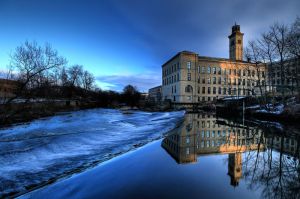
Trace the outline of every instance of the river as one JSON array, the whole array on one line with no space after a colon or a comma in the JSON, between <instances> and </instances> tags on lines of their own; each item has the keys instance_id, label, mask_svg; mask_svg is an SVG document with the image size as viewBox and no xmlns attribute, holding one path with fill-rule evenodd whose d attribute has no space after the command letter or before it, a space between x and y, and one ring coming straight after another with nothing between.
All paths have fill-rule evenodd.
<instances>
[{"instance_id":1,"label":"river","mask_svg":"<svg viewBox=\"0 0 300 199\"><path fill-rule=\"evenodd\" d=\"M62 177L85 170L94 166L102 162L152 141L161 138L165 133L174 128L184 115L184 111L176 112L152 113L139 111L135 111L125 114L118 110L110 109L92 109L66 113L57 116L40 119L24 124L15 125L11 127L0 129L0 197L24 193L33 188L56 180Z\"/></svg>"}]
</instances>

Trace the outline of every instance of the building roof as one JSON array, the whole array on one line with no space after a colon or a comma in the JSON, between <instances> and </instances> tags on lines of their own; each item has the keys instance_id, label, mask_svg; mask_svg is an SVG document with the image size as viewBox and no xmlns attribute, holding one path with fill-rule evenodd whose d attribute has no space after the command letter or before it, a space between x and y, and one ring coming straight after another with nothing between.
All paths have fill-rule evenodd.
<instances>
[{"instance_id":1,"label":"building roof","mask_svg":"<svg viewBox=\"0 0 300 199\"><path fill-rule=\"evenodd\" d=\"M243 63L247 64L251 63L251 62L235 60L233 60L226 58L209 57L207 56L200 56L196 53L189 51L183 51L179 52L175 55L172 57L161 66L163 67L170 62L176 58L181 54L197 55L199 60L213 61L217 61L217 62L221 61L230 62L239 63Z\"/></svg>"}]
</instances>

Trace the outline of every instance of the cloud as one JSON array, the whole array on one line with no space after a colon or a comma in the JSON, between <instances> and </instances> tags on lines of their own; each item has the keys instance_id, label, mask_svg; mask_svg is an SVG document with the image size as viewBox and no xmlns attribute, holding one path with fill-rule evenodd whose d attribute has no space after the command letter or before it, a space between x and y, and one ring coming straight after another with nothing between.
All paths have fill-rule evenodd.
<instances>
[{"instance_id":1,"label":"cloud","mask_svg":"<svg viewBox=\"0 0 300 199\"><path fill-rule=\"evenodd\" d=\"M101 89L108 90L122 91L122 90L126 85L130 84L137 87L140 92L147 92L149 88L157 86L161 84L161 76L160 74L152 73L144 73L146 74L142 74L122 75L115 75L101 76L97 76L96 79L101 88Z\"/></svg>"}]
</instances>

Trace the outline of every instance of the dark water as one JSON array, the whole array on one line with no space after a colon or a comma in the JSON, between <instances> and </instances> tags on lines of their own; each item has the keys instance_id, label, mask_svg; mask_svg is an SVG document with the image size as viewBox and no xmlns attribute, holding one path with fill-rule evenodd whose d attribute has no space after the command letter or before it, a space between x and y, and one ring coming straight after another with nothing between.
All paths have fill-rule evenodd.
<instances>
[{"instance_id":1,"label":"dark water","mask_svg":"<svg viewBox=\"0 0 300 199\"><path fill-rule=\"evenodd\" d=\"M299 148L300 135L297 127L286 126L276 123L256 123L244 121L235 121L227 119L218 118L213 114L187 114L181 126L169 132L167 137L134 151L115 158L93 169L25 195L24 198L155 198L240 198L244 199L263 198L269 199L273 198L288 199L300 198L300 181Z\"/></svg>"},{"instance_id":2,"label":"dark water","mask_svg":"<svg viewBox=\"0 0 300 199\"><path fill-rule=\"evenodd\" d=\"M285 126L279 123L269 122L253 122L242 120L233 120L221 118L217 118L215 114L187 114L182 126L170 134L162 143L163 148L174 158L178 164L190 164L195 163L200 165L207 164L211 168L215 168L217 171L208 171L217 173L221 170L227 175L227 179L216 176L211 186L218 186L223 197L228 198L238 198L235 194L231 195L227 195L228 190L224 190L227 185L232 186L229 189L233 188L237 192L248 189L241 196L248 198L256 197L263 198L300 198L300 178L299 151L300 131L298 127ZM202 179L201 184L206 182Z\"/></svg>"}]
</instances>

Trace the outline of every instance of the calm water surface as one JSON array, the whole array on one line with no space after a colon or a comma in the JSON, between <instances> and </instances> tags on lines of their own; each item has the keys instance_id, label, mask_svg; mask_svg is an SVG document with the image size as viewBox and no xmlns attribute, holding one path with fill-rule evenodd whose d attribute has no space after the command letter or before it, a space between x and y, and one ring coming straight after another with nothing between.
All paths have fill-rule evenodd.
<instances>
[{"instance_id":1,"label":"calm water surface","mask_svg":"<svg viewBox=\"0 0 300 199\"><path fill-rule=\"evenodd\" d=\"M299 133L299 128L281 125L277 123L267 123L261 124L217 118L214 114L186 114L185 119L181 126L171 131L165 138L147 145L135 151L123 155L106 162L96 168L22 196L26 198L142 198L229 198L241 198L245 199L262 198L284 198L289 199L300 198Z\"/></svg>"}]
</instances>

